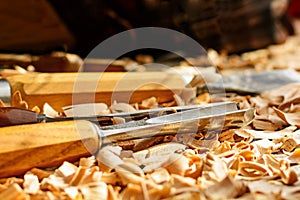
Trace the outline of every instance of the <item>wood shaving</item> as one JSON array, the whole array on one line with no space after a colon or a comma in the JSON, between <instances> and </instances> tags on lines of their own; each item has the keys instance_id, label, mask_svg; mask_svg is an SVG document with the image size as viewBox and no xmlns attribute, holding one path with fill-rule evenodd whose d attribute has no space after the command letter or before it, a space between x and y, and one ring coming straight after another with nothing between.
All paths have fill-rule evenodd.
<instances>
[{"instance_id":1,"label":"wood shaving","mask_svg":"<svg viewBox=\"0 0 300 200\"><path fill-rule=\"evenodd\" d=\"M113 123L116 124L124 124L126 121L124 118L120 117L113 117Z\"/></svg>"},{"instance_id":2,"label":"wood shaving","mask_svg":"<svg viewBox=\"0 0 300 200\"><path fill-rule=\"evenodd\" d=\"M260 137L262 131L258 131L243 129L232 130L230 134L239 137L232 136L233 140L229 141L220 141L220 145L208 153L200 153L195 149L191 149L187 146L176 142L156 145L145 150L130 152L117 146L108 146L100 150L97 157L93 156L82 158L75 164L65 162L52 173L41 179L31 173L27 173L21 186L14 182L2 182L0 185L4 187L0 193L0 195L8 195L6 192L12 184L17 184L14 188L16 195L35 198L40 197L47 198L51 196L61 199L166 199L186 198L191 199L196 197L210 199L250 197L257 198L285 197L294 197L299 194L294 190L287 190L298 182L298 171L289 164L299 161L300 154L298 148L291 150L290 154L284 154L273 147L278 143L282 143L280 147L287 141L287 135L291 135L298 130L293 127L280 132L277 137L271 135L270 139ZM288 188L285 193L275 187L270 188L270 193L266 190L259 192L263 186L269 187L275 184ZM265 139L271 143L266 146ZM244 139L235 139L240 137Z\"/></svg>"},{"instance_id":3,"label":"wood shaving","mask_svg":"<svg viewBox=\"0 0 300 200\"><path fill-rule=\"evenodd\" d=\"M39 180L37 176L29 173L24 175L24 182L23 184L24 192L30 194L36 194L39 190L40 189Z\"/></svg>"},{"instance_id":4,"label":"wood shaving","mask_svg":"<svg viewBox=\"0 0 300 200\"><path fill-rule=\"evenodd\" d=\"M229 100L237 102L240 109L254 107L256 108L256 117L252 124L241 129L232 129L211 135L204 133L178 135L170 138L166 136L118 143L103 147L94 156L84 157L74 163L65 162L53 169L41 169L33 168L22 177L11 177L0 180L0 199L73 199L77 200L94 199L187 199L296 199L300 198L299 178L300 174L300 133L299 129L300 103L300 84L292 84L254 96L241 96L234 94L229 94L225 97L219 98L220 101ZM240 56L214 55L219 64L219 68L251 66L257 69L262 68L262 63L273 61L267 64L268 68L297 67L289 62L284 66L277 59L282 52L279 47L274 46L264 50L252 52ZM160 106L154 97L133 105L118 103L112 105L109 112L132 111ZM199 104L216 101L215 97L206 93L199 96L196 100ZM162 106L179 105L186 105L185 99L177 95L172 102L166 103ZM15 105L27 109L26 102L22 102L21 94L16 93L14 99ZM283 46L294 53L298 53L289 46ZM300 44L300 40L296 40L296 44Z\"/></svg>"},{"instance_id":5,"label":"wood shaving","mask_svg":"<svg viewBox=\"0 0 300 200\"><path fill-rule=\"evenodd\" d=\"M224 179L216 184L211 186L206 190L205 191L206 196L211 199L228 199L237 197L245 192L247 188L243 182L234 180L232 177L228 176L227 175Z\"/></svg>"},{"instance_id":6,"label":"wood shaving","mask_svg":"<svg viewBox=\"0 0 300 200\"><path fill-rule=\"evenodd\" d=\"M147 99L146 99L141 102L141 104L139 104L139 108L143 109L147 109L156 108L158 106L158 102L156 97L151 97Z\"/></svg>"},{"instance_id":7,"label":"wood shaving","mask_svg":"<svg viewBox=\"0 0 300 200\"><path fill-rule=\"evenodd\" d=\"M41 111L39 107L38 106L34 106L31 110L38 114L42 112Z\"/></svg>"},{"instance_id":8,"label":"wood shaving","mask_svg":"<svg viewBox=\"0 0 300 200\"><path fill-rule=\"evenodd\" d=\"M65 162L55 170L32 169L21 179L11 178L0 181L0 197L15 199L19 196L24 199L114 199L178 199L182 198L189 199L197 198L206 199L227 199L234 198L238 199L257 198L285 198L292 199L300 196L298 190L294 189L297 185L300 170L294 167L300 163L300 155L298 145L300 136L297 126L290 126L278 131L271 131L244 129L231 129L220 133L219 137L208 137L218 142L214 147L210 147L209 152L201 151L201 147L195 148L188 144L182 144L183 140L177 139L166 143L154 144L144 149L133 151L126 150L117 145L104 147L100 149L96 157L85 157L74 163ZM199 141L207 139L204 132L195 134ZM279 188L284 187L284 191Z\"/></svg>"},{"instance_id":9,"label":"wood shaving","mask_svg":"<svg viewBox=\"0 0 300 200\"><path fill-rule=\"evenodd\" d=\"M64 115L68 117L76 117L93 116L102 114L106 114L110 113L110 111L105 103L98 103L90 104L86 103L88 104L79 104L72 106L67 106L63 107Z\"/></svg>"},{"instance_id":10,"label":"wood shaving","mask_svg":"<svg viewBox=\"0 0 300 200\"><path fill-rule=\"evenodd\" d=\"M299 70L300 68L299 62L300 48L299 49L300 40L298 36L288 37L284 43L280 44L275 44L263 49L260 49L249 52L242 53L241 55L229 55L224 51L219 53L212 49L208 49L208 57L210 58L214 65L220 67L218 68L223 70L230 69L249 68L257 71L279 69L292 69Z\"/></svg>"},{"instance_id":11,"label":"wood shaving","mask_svg":"<svg viewBox=\"0 0 300 200\"><path fill-rule=\"evenodd\" d=\"M53 172L52 171L48 171L41 169L35 168L33 168L29 171L27 172L37 176L39 181L40 181L45 178L49 177Z\"/></svg>"},{"instance_id":12,"label":"wood shaving","mask_svg":"<svg viewBox=\"0 0 300 200\"><path fill-rule=\"evenodd\" d=\"M20 91L16 91L12 96L11 106L24 109L28 109L28 107L29 107L27 102L22 99L22 95L21 95Z\"/></svg>"},{"instance_id":13,"label":"wood shaving","mask_svg":"<svg viewBox=\"0 0 300 200\"><path fill-rule=\"evenodd\" d=\"M257 130L265 130L272 131L281 130L289 126L295 126L299 128L300 122L298 118L300 111L300 83L293 83L268 91L264 92L256 96L251 97L247 96L229 96L220 100L225 101L234 101L238 100L238 105L241 109L247 107L252 107L256 109L256 115L251 125L251 128Z\"/></svg>"},{"instance_id":14,"label":"wood shaving","mask_svg":"<svg viewBox=\"0 0 300 200\"><path fill-rule=\"evenodd\" d=\"M153 181L157 184L160 184L165 182L169 182L171 178L169 172L164 168L158 168L156 169L151 173L149 175Z\"/></svg>"},{"instance_id":15,"label":"wood shaving","mask_svg":"<svg viewBox=\"0 0 300 200\"><path fill-rule=\"evenodd\" d=\"M133 112L137 110L134 107L129 104L125 103L116 103L116 102L109 107L109 108L111 112L112 113L127 112Z\"/></svg>"},{"instance_id":16,"label":"wood shaving","mask_svg":"<svg viewBox=\"0 0 300 200\"><path fill-rule=\"evenodd\" d=\"M6 107L5 103L0 99L0 107Z\"/></svg>"},{"instance_id":17,"label":"wood shaving","mask_svg":"<svg viewBox=\"0 0 300 200\"><path fill-rule=\"evenodd\" d=\"M12 184L5 190L0 193L0 199L13 200L25 200L29 199L29 197L22 189L18 184L14 183L15 184Z\"/></svg>"}]
</instances>

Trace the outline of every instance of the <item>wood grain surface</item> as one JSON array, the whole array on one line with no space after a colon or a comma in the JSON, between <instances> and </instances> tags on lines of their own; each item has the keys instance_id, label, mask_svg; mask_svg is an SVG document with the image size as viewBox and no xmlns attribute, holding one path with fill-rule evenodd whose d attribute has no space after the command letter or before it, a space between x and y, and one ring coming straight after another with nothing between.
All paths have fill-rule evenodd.
<instances>
[{"instance_id":1,"label":"wood grain surface","mask_svg":"<svg viewBox=\"0 0 300 200\"><path fill-rule=\"evenodd\" d=\"M51 167L59 165L64 161L74 161L83 156L88 156L97 151L99 143L97 130L94 124L90 122L81 120L83 121L72 121L56 122L35 124L4 127L0 128L0 177L6 177L20 175L30 169L36 167Z\"/></svg>"},{"instance_id":2,"label":"wood grain surface","mask_svg":"<svg viewBox=\"0 0 300 200\"><path fill-rule=\"evenodd\" d=\"M35 112L18 108L10 107L0 107L0 127L12 125L25 124L32 123L36 123L38 122L37 115Z\"/></svg>"},{"instance_id":3,"label":"wood grain surface","mask_svg":"<svg viewBox=\"0 0 300 200\"><path fill-rule=\"evenodd\" d=\"M39 106L42 110L44 103L49 103L52 107L58 111L62 111L62 107L74 104L85 103L106 103L107 105L111 105L113 101L132 103L140 102L146 98L155 97L158 99L159 103L164 102L173 101L173 94L180 94L185 87L185 83L182 79L181 75L162 72L106 72L102 73L90 72L86 72L82 73L42 73L23 75L19 75L8 77L6 79L10 82L12 94L20 90L23 99L28 103L30 109L35 106Z\"/></svg>"}]
</instances>

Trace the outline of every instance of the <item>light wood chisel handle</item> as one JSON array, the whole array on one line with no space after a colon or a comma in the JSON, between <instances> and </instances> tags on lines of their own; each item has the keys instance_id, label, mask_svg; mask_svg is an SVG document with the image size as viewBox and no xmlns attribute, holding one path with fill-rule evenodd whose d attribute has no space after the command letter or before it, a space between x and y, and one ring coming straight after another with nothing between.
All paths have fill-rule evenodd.
<instances>
[{"instance_id":1,"label":"light wood chisel handle","mask_svg":"<svg viewBox=\"0 0 300 200\"><path fill-rule=\"evenodd\" d=\"M99 142L97 129L94 124L88 121L80 120L76 121L70 121L56 122L14 126L0 128L0 177L6 177L19 175L24 173L34 167L51 167L59 165L64 161L74 161L83 156L89 156L96 152L99 146Z\"/></svg>"},{"instance_id":2,"label":"light wood chisel handle","mask_svg":"<svg viewBox=\"0 0 300 200\"><path fill-rule=\"evenodd\" d=\"M49 103L56 111L63 112L62 107L75 104L100 102L109 105L111 105L113 101L135 103L154 96L158 99L159 103L172 101L174 93L180 94L185 87L185 84L180 74L165 73L163 72L131 72L125 73L117 72L97 73L87 72L85 73L43 73L11 76L6 78L11 88L12 95L17 91L19 91L24 101L28 103L30 109L37 105L42 110L45 103ZM12 98L12 106L14 106L13 96Z\"/></svg>"}]
</instances>

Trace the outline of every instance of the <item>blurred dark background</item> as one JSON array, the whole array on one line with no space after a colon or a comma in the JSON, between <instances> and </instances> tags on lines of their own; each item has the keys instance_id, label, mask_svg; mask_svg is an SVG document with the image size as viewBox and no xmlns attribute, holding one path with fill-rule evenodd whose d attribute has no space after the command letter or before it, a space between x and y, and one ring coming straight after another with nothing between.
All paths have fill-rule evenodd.
<instances>
[{"instance_id":1,"label":"blurred dark background","mask_svg":"<svg viewBox=\"0 0 300 200\"><path fill-rule=\"evenodd\" d=\"M76 1L70 0L38 0L30 0L26 1L18 0L0 2L0 21L1 25L0 32L0 51L4 52L41 54L53 51L63 51L77 54L83 58L99 43L113 35L132 28L150 26L164 27L180 31L197 40L202 46L220 51L224 50L229 53L237 53L265 47L271 44L284 42L286 36L295 34L291 19L299 16L299 4L297 0L292 1L270 0L190 0L112 0L108 1L92 0L80 0ZM161 52L148 49L141 53L160 54Z\"/></svg>"}]
</instances>

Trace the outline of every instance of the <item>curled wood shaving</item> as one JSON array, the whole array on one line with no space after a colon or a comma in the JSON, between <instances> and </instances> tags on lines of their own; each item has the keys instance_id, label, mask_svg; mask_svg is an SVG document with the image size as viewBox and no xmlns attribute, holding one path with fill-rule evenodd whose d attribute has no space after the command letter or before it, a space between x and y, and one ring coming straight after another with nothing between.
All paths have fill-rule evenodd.
<instances>
[{"instance_id":1,"label":"curled wood shaving","mask_svg":"<svg viewBox=\"0 0 300 200\"><path fill-rule=\"evenodd\" d=\"M299 113L286 113L281 110L280 110L276 108L274 108L274 109L278 116L288 124L297 126L299 129L300 125Z\"/></svg>"},{"instance_id":2,"label":"curled wood shaving","mask_svg":"<svg viewBox=\"0 0 300 200\"><path fill-rule=\"evenodd\" d=\"M147 109L154 108L158 106L158 102L156 97L151 97L147 99L146 99L141 102L141 104L139 104L139 108L143 109Z\"/></svg>"},{"instance_id":3,"label":"curled wood shaving","mask_svg":"<svg viewBox=\"0 0 300 200\"><path fill-rule=\"evenodd\" d=\"M237 102L244 101L243 105L247 105L256 109L256 115L251 125L251 127L257 130L267 130L271 131L280 130L290 125L296 125L297 127L298 121L297 116L300 111L299 107L300 99L300 83L293 83L282 87L265 92L253 97L242 96L240 100L239 98ZM230 96L224 99L228 100L235 101L237 96ZM240 103L239 106L243 106Z\"/></svg>"},{"instance_id":4,"label":"curled wood shaving","mask_svg":"<svg viewBox=\"0 0 300 200\"><path fill-rule=\"evenodd\" d=\"M112 113L125 112L133 112L137 110L132 106L130 104L124 103L116 103L116 102L109 107L109 108Z\"/></svg>"},{"instance_id":5,"label":"curled wood shaving","mask_svg":"<svg viewBox=\"0 0 300 200\"><path fill-rule=\"evenodd\" d=\"M186 177L197 178L202 175L201 174L203 169L203 159L199 156L197 154L196 156L194 151L188 151L188 150L183 153L183 154L185 157L189 159L189 167L185 172L184 176Z\"/></svg>"},{"instance_id":6,"label":"curled wood shaving","mask_svg":"<svg viewBox=\"0 0 300 200\"><path fill-rule=\"evenodd\" d=\"M120 197L121 199L128 200L132 200L130 199L135 200L144 199L144 196L143 195L141 186L139 184L135 184L129 183L125 189L121 192Z\"/></svg>"},{"instance_id":7,"label":"curled wood shaving","mask_svg":"<svg viewBox=\"0 0 300 200\"><path fill-rule=\"evenodd\" d=\"M5 103L0 99L0 107L6 107Z\"/></svg>"},{"instance_id":8,"label":"curled wood shaving","mask_svg":"<svg viewBox=\"0 0 300 200\"><path fill-rule=\"evenodd\" d=\"M272 174L266 166L262 164L250 161L242 161L244 162L240 162L239 167L239 173L244 177L251 177L260 178L260 177Z\"/></svg>"},{"instance_id":9,"label":"curled wood shaving","mask_svg":"<svg viewBox=\"0 0 300 200\"><path fill-rule=\"evenodd\" d=\"M92 157L84 158L80 158L79 165L79 166L84 167L91 167L95 166L96 162L96 160L94 156L90 156Z\"/></svg>"},{"instance_id":10,"label":"curled wood shaving","mask_svg":"<svg viewBox=\"0 0 300 200\"><path fill-rule=\"evenodd\" d=\"M299 110L297 108L300 101L300 83L295 83L291 84L266 92L262 93L260 96L251 98L252 104L257 108L257 112L258 116L256 121L255 119L253 122L254 127L264 130L268 129L271 130L276 130L284 127L288 125L294 125L299 126L299 121L296 116L299 114ZM271 122L264 128L258 123L264 123L262 122L268 123L266 122Z\"/></svg>"},{"instance_id":11,"label":"curled wood shaving","mask_svg":"<svg viewBox=\"0 0 300 200\"><path fill-rule=\"evenodd\" d=\"M97 160L99 161L99 165L101 169L105 171L109 171L119 165L123 163L123 162L120 157L121 151L121 147L115 146L107 146L101 149L100 150L96 156Z\"/></svg>"},{"instance_id":12,"label":"curled wood shaving","mask_svg":"<svg viewBox=\"0 0 300 200\"><path fill-rule=\"evenodd\" d=\"M170 155L175 154L182 154L187 147L186 145L170 142L172 143L165 143L154 146L144 150L133 153L133 156L135 160L146 167L143 168L144 172L150 172L164 165L166 166L174 161L174 160L170 159ZM174 157L175 159L178 157Z\"/></svg>"},{"instance_id":13,"label":"curled wood shaving","mask_svg":"<svg viewBox=\"0 0 300 200\"><path fill-rule=\"evenodd\" d=\"M5 190L0 193L0 199L11 200L27 200L29 198L27 194L25 192L24 193L22 189L18 184L14 183L15 184L12 184Z\"/></svg>"},{"instance_id":14,"label":"curled wood shaving","mask_svg":"<svg viewBox=\"0 0 300 200\"><path fill-rule=\"evenodd\" d=\"M39 107L38 106L34 106L31 110L38 114L42 112L41 111Z\"/></svg>"},{"instance_id":15,"label":"curled wood shaving","mask_svg":"<svg viewBox=\"0 0 300 200\"><path fill-rule=\"evenodd\" d=\"M59 114L56 110L54 110L52 106L47 103L46 102L43 106L43 111L45 115L52 117L58 117L60 116L60 112Z\"/></svg>"},{"instance_id":16,"label":"curled wood shaving","mask_svg":"<svg viewBox=\"0 0 300 200\"><path fill-rule=\"evenodd\" d=\"M294 150L291 155L289 155L287 159L292 163L300 163L300 149L298 148Z\"/></svg>"},{"instance_id":17,"label":"curled wood shaving","mask_svg":"<svg viewBox=\"0 0 300 200\"><path fill-rule=\"evenodd\" d=\"M12 100L11 103L13 107L21 108L24 109L28 109L28 107L29 107L27 102L22 99L22 96L20 91L16 91L12 96Z\"/></svg>"},{"instance_id":18,"label":"curled wood shaving","mask_svg":"<svg viewBox=\"0 0 300 200\"><path fill-rule=\"evenodd\" d=\"M126 121L124 118L120 117L113 117L113 123L116 124L124 124Z\"/></svg>"},{"instance_id":19,"label":"curled wood shaving","mask_svg":"<svg viewBox=\"0 0 300 200\"><path fill-rule=\"evenodd\" d=\"M167 137L164 136L157 136L159 137L148 138L137 140L136 141L133 147L132 148L132 149L134 152L149 148L149 147L153 146L157 144L163 143L165 138Z\"/></svg>"},{"instance_id":20,"label":"curled wood shaving","mask_svg":"<svg viewBox=\"0 0 300 200\"><path fill-rule=\"evenodd\" d=\"M197 187L196 184L196 180L192 178L188 177L186 178L180 175L174 174L171 175L171 179L170 181L172 185L176 188L180 189L180 188L189 186L192 187Z\"/></svg>"},{"instance_id":21,"label":"curled wood shaving","mask_svg":"<svg viewBox=\"0 0 300 200\"><path fill-rule=\"evenodd\" d=\"M169 182L171 178L169 172L164 168L157 168L159 169L155 169L150 175L151 179L153 179L154 182L158 184L165 182Z\"/></svg>"},{"instance_id":22,"label":"curled wood shaving","mask_svg":"<svg viewBox=\"0 0 300 200\"><path fill-rule=\"evenodd\" d=\"M80 166L76 171L74 175L73 175L71 180L70 180L69 184L73 186L76 186L82 183L87 173L88 169L89 168Z\"/></svg>"},{"instance_id":23,"label":"curled wood shaving","mask_svg":"<svg viewBox=\"0 0 300 200\"><path fill-rule=\"evenodd\" d=\"M227 176L228 170L225 162L219 158L210 153L209 152L204 160L204 164L202 174L201 181L205 182L207 181L213 183L219 182L225 178ZM203 187L207 187L211 185L207 185ZM203 179L205 180L202 180Z\"/></svg>"},{"instance_id":24,"label":"curled wood shaving","mask_svg":"<svg viewBox=\"0 0 300 200\"><path fill-rule=\"evenodd\" d=\"M137 166L131 163L123 163L125 164L121 164L117 166L116 165L115 171L116 169L117 174L120 178L123 185L127 185L128 183L141 184L144 180L144 174L142 170Z\"/></svg>"},{"instance_id":25,"label":"curled wood shaving","mask_svg":"<svg viewBox=\"0 0 300 200\"><path fill-rule=\"evenodd\" d=\"M245 192L247 188L246 187L243 183L244 182L234 180L232 177L228 176L225 177L225 178L216 184L211 186L207 189L205 191L205 195L211 199L228 199L237 197Z\"/></svg>"},{"instance_id":26,"label":"curled wood shaving","mask_svg":"<svg viewBox=\"0 0 300 200\"><path fill-rule=\"evenodd\" d=\"M78 169L77 166L74 165L68 162L64 162L55 172L55 173L60 175L65 178L67 178L71 176L76 173L77 169Z\"/></svg>"},{"instance_id":27,"label":"curled wood shaving","mask_svg":"<svg viewBox=\"0 0 300 200\"><path fill-rule=\"evenodd\" d=\"M113 200L118 200L118 191L115 190L112 185L107 185L108 191L108 199Z\"/></svg>"},{"instance_id":28,"label":"curled wood shaving","mask_svg":"<svg viewBox=\"0 0 300 200\"><path fill-rule=\"evenodd\" d=\"M79 104L68 106L63 107L63 112L66 117L78 117L93 116L97 115L106 114L110 113L110 111L105 103L86 103L84 104Z\"/></svg>"},{"instance_id":29,"label":"curled wood shaving","mask_svg":"<svg viewBox=\"0 0 300 200\"><path fill-rule=\"evenodd\" d=\"M214 153L217 154L221 154L221 153L230 151L232 148L232 142L227 141L223 141L218 147L214 149Z\"/></svg>"},{"instance_id":30,"label":"curled wood shaving","mask_svg":"<svg viewBox=\"0 0 300 200\"><path fill-rule=\"evenodd\" d=\"M177 174L183 176L189 168L189 159L182 155L177 154L172 154L168 157L170 158L164 163L163 162L163 167L165 167L169 172L169 173L173 174Z\"/></svg>"},{"instance_id":31,"label":"curled wood shaving","mask_svg":"<svg viewBox=\"0 0 300 200\"><path fill-rule=\"evenodd\" d=\"M117 174L116 172L108 173L104 172L101 177L100 180L101 181L102 181L108 184L117 185L118 182L120 182L120 178Z\"/></svg>"},{"instance_id":32,"label":"curled wood shaving","mask_svg":"<svg viewBox=\"0 0 300 200\"><path fill-rule=\"evenodd\" d=\"M155 198L159 199L161 198L163 199L169 196L171 196L171 191L172 189L170 184L169 183L165 183L161 185L151 184L147 185L148 191L149 199L157 199Z\"/></svg>"},{"instance_id":33,"label":"curled wood shaving","mask_svg":"<svg viewBox=\"0 0 300 200\"><path fill-rule=\"evenodd\" d=\"M108 192L107 185L105 183L101 182L94 182L96 183L92 183L79 187L79 189L82 194L85 200L86 199L93 199L106 200L108 197Z\"/></svg>"},{"instance_id":34,"label":"curled wood shaving","mask_svg":"<svg viewBox=\"0 0 300 200\"><path fill-rule=\"evenodd\" d=\"M135 174L139 176L144 177L144 173L142 169L138 166L135 164L131 162L125 162L121 164L120 163L117 167L116 165L116 171L121 173L125 173L127 172Z\"/></svg>"},{"instance_id":35,"label":"curled wood shaving","mask_svg":"<svg viewBox=\"0 0 300 200\"><path fill-rule=\"evenodd\" d=\"M264 197L264 199L268 199L267 197L271 198L276 195L278 199L278 194L280 198L281 189L281 185L277 185L273 183L271 183L266 180L259 180L257 181L253 181L248 183L248 185L247 185L251 193L254 197L258 197L258 199ZM261 194L258 196L256 195Z\"/></svg>"},{"instance_id":36,"label":"curled wood shaving","mask_svg":"<svg viewBox=\"0 0 300 200\"><path fill-rule=\"evenodd\" d=\"M194 192L196 191L189 191L187 192L181 193L177 195L171 196L173 197L164 198L164 200L175 200L190 199L205 199L204 195L203 195L198 191Z\"/></svg>"},{"instance_id":37,"label":"curled wood shaving","mask_svg":"<svg viewBox=\"0 0 300 200\"><path fill-rule=\"evenodd\" d=\"M39 191L40 187L39 181L37 176L29 173L24 175L24 182L23 184L24 192L30 194L35 194Z\"/></svg>"},{"instance_id":38,"label":"curled wood shaving","mask_svg":"<svg viewBox=\"0 0 300 200\"><path fill-rule=\"evenodd\" d=\"M22 178L10 177L8 178L0 179L0 184L3 184L4 186L8 186L14 183L21 185L23 184L24 180Z\"/></svg>"},{"instance_id":39,"label":"curled wood shaving","mask_svg":"<svg viewBox=\"0 0 300 200\"><path fill-rule=\"evenodd\" d=\"M230 130L223 131L219 136L219 141L222 142L226 141L231 142L237 142L244 141L251 142L253 139L252 135L248 132L243 129L228 129Z\"/></svg>"},{"instance_id":40,"label":"curled wood shaving","mask_svg":"<svg viewBox=\"0 0 300 200\"><path fill-rule=\"evenodd\" d=\"M248 150L243 150L239 152L239 155L241 158L242 159L245 161L252 161L256 159L255 152Z\"/></svg>"},{"instance_id":41,"label":"curled wood shaving","mask_svg":"<svg viewBox=\"0 0 300 200\"><path fill-rule=\"evenodd\" d=\"M211 98L209 93L205 93L198 95L196 98L196 103L199 104L206 104L211 102Z\"/></svg>"},{"instance_id":42,"label":"curled wood shaving","mask_svg":"<svg viewBox=\"0 0 300 200\"><path fill-rule=\"evenodd\" d=\"M252 143L255 147L255 150L258 152L256 153L261 155L265 153L274 152L279 150L282 145L282 143L278 143L276 144L273 142L267 139L261 139L263 140L258 140Z\"/></svg>"},{"instance_id":43,"label":"curled wood shaving","mask_svg":"<svg viewBox=\"0 0 300 200\"><path fill-rule=\"evenodd\" d=\"M193 138L189 139L188 143L191 148L195 149L202 148L213 149L218 147L220 143L219 144L218 138L218 134L212 132L210 133L206 133L203 138L196 139L195 136Z\"/></svg>"},{"instance_id":44,"label":"curled wood shaving","mask_svg":"<svg viewBox=\"0 0 300 200\"><path fill-rule=\"evenodd\" d=\"M293 184L298 181L298 177L295 171L290 168L290 164L286 161L285 160L281 160L280 163L280 173L282 180L285 184L289 185Z\"/></svg>"},{"instance_id":45,"label":"curled wood shaving","mask_svg":"<svg viewBox=\"0 0 300 200\"><path fill-rule=\"evenodd\" d=\"M283 143L281 147L281 149L286 150L284 151L290 152L294 150L297 146L299 144L294 140L296 139L290 138L284 138L282 142Z\"/></svg>"},{"instance_id":46,"label":"curled wood shaving","mask_svg":"<svg viewBox=\"0 0 300 200\"><path fill-rule=\"evenodd\" d=\"M82 198L82 197L79 192L78 189L79 188L73 187L67 187L69 188L65 188L64 191L69 198L72 199Z\"/></svg>"},{"instance_id":47,"label":"curled wood shaving","mask_svg":"<svg viewBox=\"0 0 300 200\"><path fill-rule=\"evenodd\" d=\"M275 157L271 155L273 154L264 154L262 157L263 160L265 164L272 172L274 174L280 175L281 171L280 173L280 161L275 158Z\"/></svg>"}]
</instances>

